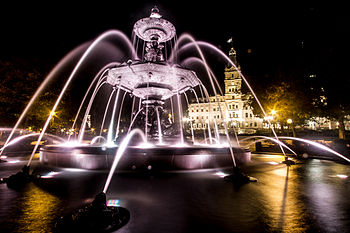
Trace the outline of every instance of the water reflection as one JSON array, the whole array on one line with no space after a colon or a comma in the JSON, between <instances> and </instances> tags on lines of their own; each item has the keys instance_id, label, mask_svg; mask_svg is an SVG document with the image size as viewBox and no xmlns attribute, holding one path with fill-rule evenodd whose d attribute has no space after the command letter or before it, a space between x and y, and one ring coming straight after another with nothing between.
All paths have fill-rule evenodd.
<instances>
[{"instance_id":1,"label":"water reflection","mask_svg":"<svg viewBox=\"0 0 350 233\"><path fill-rule=\"evenodd\" d=\"M60 213L60 209L62 206L61 202L59 198L53 195L42 190L33 184L30 184L29 186L23 194L18 203L21 213L18 217L18 232L52 232L52 228L56 219L56 213Z\"/></svg>"},{"instance_id":2,"label":"water reflection","mask_svg":"<svg viewBox=\"0 0 350 233\"><path fill-rule=\"evenodd\" d=\"M349 167L341 164L335 164L329 161L315 160L309 161L309 174L313 174L313 176L306 176L306 180L305 184L306 192L310 194L311 198L308 200L310 207L314 210L311 214L316 221L316 224L322 228L325 232L344 232L344 223L347 228L348 231L350 226L348 220L350 202L348 196L350 192L349 183L348 179L339 179L338 173L342 173L343 177L348 176L350 172Z\"/></svg>"},{"instance_id":3,"label":"water reflection","mask_svg":"<svg viewBox=\"0 0 350 233\"><path fill-rule=\"evenodd\" d=\"M345 232L350 228L350 201L348 197L350 192L349 179L350 171L348 165L340 164L329 161L315 160L308 160L288 168L280 163L284 157L263 156L254 155L252 164L242 169L251 176L258 178L258 182L237 187L221 178L222 174L227 174L230 170L200 172L194 173L173 173L151 174L117 173L112 180L107 195L110 205L119 205L127 208L131 214L130 222L117 232L129 233L140 232L252 232ZM107 174L95 172L61 170L59 173L50 170L40 172L47 177L39 182L29 184L25 189L19 192L9 189L4 185L0 186L0 216L1 232L51 232L56 219L63 214L71 211L91 200L103 187ZM9 173L13 172L15 164L0 165L0 174L4 174L8 168Z\"/></svg>"}]
</instances>

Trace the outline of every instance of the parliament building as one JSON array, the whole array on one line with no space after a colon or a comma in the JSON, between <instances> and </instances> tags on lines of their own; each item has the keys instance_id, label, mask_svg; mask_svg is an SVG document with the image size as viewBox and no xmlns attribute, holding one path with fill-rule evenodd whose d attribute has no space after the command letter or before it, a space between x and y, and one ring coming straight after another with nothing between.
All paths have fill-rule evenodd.
<instances>
[{"instance_id":1,"label":"parliament building","mask_svg":"<svg viewBox=\"0 0 350 233\"><path fill-rule=\"evenodd\" d=\"M208 97L211 100L203 103L194 101L188 106L188 120L192 122L192 126L194 130L199 130L207 128L208 124L212 125L209 127L217 127L220 132L223 132L224 128L223 122L226 120L229 131L234 129L238 134L250 134L255 133L257 129L263 128L263 119L254 115L252 106L249 104L252 97L250 92L246 93L242 93L242 79L240 73L240 66L237 61L236 52L234 48L232 47L229 52L229 56L236 66L228 65L225 68L224 73L225 77L224 81L225 85L224 96L218 94L218 99L214 96ZM220 107L222 111L224 119L221 118ZM211 121L208 119L214 119Z\"/></svg>"}]
</instances>

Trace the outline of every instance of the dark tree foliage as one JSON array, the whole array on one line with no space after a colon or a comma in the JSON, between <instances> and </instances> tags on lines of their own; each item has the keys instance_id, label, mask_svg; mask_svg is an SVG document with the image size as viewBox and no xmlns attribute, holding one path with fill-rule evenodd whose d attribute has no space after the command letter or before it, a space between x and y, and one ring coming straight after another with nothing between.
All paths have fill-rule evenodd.
<instances>
[{"instance_id":1,"label":"dark tree foliage","mask_svg":"<svg viewBox=\"0 0 350 233\"><path fill-rule=\"evenodd\" d=\"M41 83L44 79L50 69L43 66L45 65L40 66L40 62L17 59L11 59L6 61L0 61L0 126L13 127L26 106ZM28 112L20 127L27 127L31 126L34 129L40 129L43 125L48 117L60 90L60 84L55 83L55 86L50 86L44 90ZM58 128L63 126L63 122L69 121L70 117L67 110L64 110L64 107L70 104L70 100L69 96L66 96L60 105L51 124L51 128Z\"/></svg>"}]
</instances>

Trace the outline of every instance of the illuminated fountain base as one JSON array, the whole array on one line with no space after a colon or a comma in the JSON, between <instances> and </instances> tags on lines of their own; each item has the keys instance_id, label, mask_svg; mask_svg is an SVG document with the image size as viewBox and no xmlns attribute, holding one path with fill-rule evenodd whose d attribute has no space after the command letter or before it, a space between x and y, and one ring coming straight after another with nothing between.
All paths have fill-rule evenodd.
<instances>
[{"instance_id":1,"label":"illuminated fountain base","mask_svg":"<svg viewBox=\"0 0 350 233\"><path fill-rule=\"evenodd\" d=\"M133 170L140 171L144 170L161 171L184 170L211 169L229 167L233 166L232 158L228 147L210 146L173 147L165 146L156 146L148 148L142 148L134 146L130 146L125 151L118 164L118 171L124 170L128 171ZM111 166L118 147L90 146L92 145L70 147L66 147L54 145L49 145L42 148L40 152L40 160L42 164L55 167L68 168L75 168L91 170L109 170ZM236 162L238 165L248 163L251 158L251 154L249 150L245 150L241 148L233 148Z\"/></svg>"}]
</instances>

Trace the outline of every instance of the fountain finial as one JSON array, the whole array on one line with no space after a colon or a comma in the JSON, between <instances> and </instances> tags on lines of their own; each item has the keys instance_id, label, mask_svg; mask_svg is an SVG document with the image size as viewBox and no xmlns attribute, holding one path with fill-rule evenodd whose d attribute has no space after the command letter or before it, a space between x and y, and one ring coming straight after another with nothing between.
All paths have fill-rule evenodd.
<instances>
[{"instance_id":1,"label":"fountain finial","mask_svg":"<svg viewBox=\"0 0 350 233\"><path fill-rule=\"evenodd\" d=\"M160 18L163 16L159 14L159 10L157 6L154 6L151 10L150 18Z\"/></svg>"}]
</instances>

